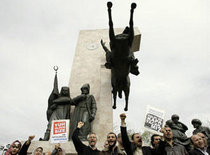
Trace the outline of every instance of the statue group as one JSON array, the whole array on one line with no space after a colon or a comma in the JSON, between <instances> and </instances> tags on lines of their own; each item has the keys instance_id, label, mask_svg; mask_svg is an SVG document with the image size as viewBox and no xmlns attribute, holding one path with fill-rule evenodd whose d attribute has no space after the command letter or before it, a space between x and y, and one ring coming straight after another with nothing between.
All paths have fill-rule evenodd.
<instances>
[{"instance_id":1,"label":"statue group","mask_svg":"<svg viewBox=\"0 0 210 155\"><path fill-rule=\"evenodd\" d=\"M54 87L52 92L49 97L48 102L47 117L48 123L46 131L43 140L41 137L40 140L43 141L48 141L50 137L51 126L53 120L57 120L70 119L70 116L71 106L75 106L75 107L70 123L71 124L70 131L70 139L71 139L73 131L76 129L78 122L82 121L85 125L84 126L80 132L79 136L81 140L86 140L87 136L91 131L91 123L94 119L97 111L96 102L94 96L89 94L90 90L90 85L88 84L84 84L81 88L81 94L76 97L72 99L71 100L70 94L69 87L62 87L60 92L59 94L58 87L57 75L57 71L54 67L54 69L56 72L54 82Z\"/></svg>"},{"instance_id":2,"label":"statue group","mask_svg":"<svg viewBox=\"0 0 210 155\"><path fill-rule=\"evenodd\" d=\"M188 127L183 123L179 121L179 116L177 114L173 114L171 117L171 119L166 121L166 126L169 126L172 130L173 136L173 140L177 143L185 146L186 147L190 147L190 139L185 133L188 129ZM207 127L202 126L202 122L198 119L193 119L191 122L194 128L193 135L197 134L198 133L203 133L207 138L208 136L208 140L207 142L209 146L210 144L210 139L209 141L210 135L210 129Z\"/></svg>"}]
</instances>

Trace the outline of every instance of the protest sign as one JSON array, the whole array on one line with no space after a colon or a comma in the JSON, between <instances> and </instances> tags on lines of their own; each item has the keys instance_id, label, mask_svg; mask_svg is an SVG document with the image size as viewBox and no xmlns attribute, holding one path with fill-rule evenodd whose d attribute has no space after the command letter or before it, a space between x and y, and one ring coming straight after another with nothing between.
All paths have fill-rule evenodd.
<instances>
[{"instance_id":1,"label":"protest sign","mask_svg":"<svg viewBox=\"0 0 210 155\"><path fill-rule=\"evenodd\" d=\"M53 120L52 122L51 131L51 135L50 137L51 143L64 143L68 141L69 135L69 120Z\"/></svg>"},{"instance_id":2,"label":"protest sign","mask_svg":"<svg viewBox=\"0 0 210 155\"><path fill-rule=\"evenodd\" d=\"M150 106L147 106L147 110L145 120L144 127L148 130L154 133L159 133L164 124L163 125L164 121L165 113L163 110L160 110Z\"/></svg>"}]
</instances>

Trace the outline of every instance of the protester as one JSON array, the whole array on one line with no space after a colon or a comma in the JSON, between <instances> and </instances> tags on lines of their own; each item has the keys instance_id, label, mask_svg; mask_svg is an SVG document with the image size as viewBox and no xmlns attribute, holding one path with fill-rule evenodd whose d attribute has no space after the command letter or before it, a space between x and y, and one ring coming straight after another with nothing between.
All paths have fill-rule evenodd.
<instances>
[{"instance_id":1,"label":"protester","mask_svg":"<svg viewBox=\"0 0 210 155\"><path fill-rule=\"evenodd\" d=\"M32 154L35 155L43 155L43 148L41 147L37 147Z\"/></svg>"},{"instance_id":2,"label":"protester","mask_svg":"<svg viewBox=\"0 0 210 155\"><path fill-rule=\"evenodd\" d=\"M204 140L205 147L208 147L207 141L208 137L204 134L200 132L200 133L195 134L199 136Z\"/></svg>"},{"instance_id":3,"label":"protester","mask_svg":"<svg viewBox=\"0 0 210 155\"><path fill-rule=\"evenodd\" d=\"M12 143L9 148L6 152L5 155L27 155L27 151L30 145L32 140L33 140L35 136L29 136L28 140L22 145L24 146L22 146L20 141L17 140Z\"/></svg>"},{"instance_id":4,"label":"protester","mask_svg":"<svg viewBox=\"0 0 210 155\"><path fill-rule=\"evenodd\" d=\"M79 134L80 129L81 129L83 125L84 127L84 123L82 122L78 122L78 123L77 127L73 133L72 138L75 148L78 153L78 155L98 155L100 151L96 148L96 146L97 138L95 133L92 133L88 134L87 141L88 139L89 146L87 146L81 142L81 141L78 136Z\"/></svg>"},{"instance_id":5,"label":"protester","mask_svg":"<svg viewBox=\"0 0 210 155\"><path fill-rule=\"evenodd\" d=\"M100 155L127 155L119 149L120 148L116 146L117 141L117 137L115 133L111 132L107 135L108 148L103 149L100 153Z\"/></svg>"},{"instance_id":6,"label":"protester","mask_svg":"<svg viewBox=\"0 0 210 155\"><path fill-rule=\"evenodd\" d=\"M63 150L60 146L60 144L56 144L54 149L51 154L52 155L65 155L65 153L64 148Z\"/></svg>"},{"instance_id":7,"label":"protester","mask_svg":"<svg viewBox=\"0 0 210 155\"><path fill-rule=\"evenodd\" d=\"M158 149L158 153L162 155L188 155L188 153L183 145L181 145L173 141L173 135L172 131L170 127L165 127L161 129L161 131L163 134L164 141L160 141Z\"/></svg>"},{"instance_id":8,"label":"protester","mask_svg":"<svg viewBox=\"0 0 210 155\"><path fill-rule=\"evenodd\" d=\"M209 155L210 153L209 149L208 151L206 147L205 141L206 140L202 139L202 137L196 134L197 135L193 135L191 138L194 148L194 149L189 152L190 155Z\"/></svg>"},{"instance_id":9,"label":"protester","mask_svg":"<svg viewBox=\"0 0 210 155\"><path fill-rule=\"evenodd\" d=\"M122 139L123 145L125 150L128 155L151 155L151 151L149 147L142 147L142 138L140 134L138 133L133 134L132 137L132 143L129 139L127 133L126 125L125 118L126 120L126 116L124 113L120 115L121 123L121 129Z\"/></svg>"},{"instance_id":10,"label":"protester","mask_svg":"<svg viewBox=\"0 0 210 155\"><path fill-rule=\"evenodd\" d=\"M152 148L155 148L153 149L158 148L160 142L161 136L157 134L153 134L151 137L151 142Z\"/></svg>"}]
</instances>

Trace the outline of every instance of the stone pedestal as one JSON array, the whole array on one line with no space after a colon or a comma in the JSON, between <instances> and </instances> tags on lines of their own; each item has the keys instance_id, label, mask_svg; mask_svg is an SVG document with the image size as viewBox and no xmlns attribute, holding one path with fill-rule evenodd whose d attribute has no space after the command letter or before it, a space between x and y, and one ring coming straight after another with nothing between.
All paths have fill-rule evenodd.
<instances>
[{"instance_id":1,"label":"stone pedestal","mask_svg":"<svg viewBox=\"0 0 210 155\"><path fill-rule=\"evenodd\" d=\"M92 125L92 130L97 134L99 138L97 144L98 149L102 150L104 143L106 139L106 135L111 131L113 131L113 117L112 102L112 98L111 89L112 91L111 82L111 74L110 70L105 68L104 63L105 65L105 53L100 43L101 38L105 42L107 47L109 47L109 29L101 29L99 30L81 30L79 34L78 41L76 49L73 63L71 73L70 81L69 85L70 89L70 94L72 98L77 97L75 96L82 94L80 89L83 84L88 83L90 84L90 94L93 94L96 100L97 106L97 111L95 119ZM53 150L55 144L50 144L50 142L33 142L29 148L29 152L35 149L36 147L41 146L44 148L44 152L49 152ZM138 51L140 43L141 36L138 28L135 28L135 36L132 51ZM76 153L72 142L67 142L69 143L61 144L61 147L64 148L65 152L69 154L73 154ZM123 32L123 28L115 28L115 35ZM72 105L72 112L74 108Z\"/></svg>"}]
</instances>

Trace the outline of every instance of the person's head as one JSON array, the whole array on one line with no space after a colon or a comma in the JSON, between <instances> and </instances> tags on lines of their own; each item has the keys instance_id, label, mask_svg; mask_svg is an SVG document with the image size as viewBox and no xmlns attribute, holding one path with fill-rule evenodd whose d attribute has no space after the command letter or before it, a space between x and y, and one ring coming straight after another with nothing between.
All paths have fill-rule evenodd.
<instances>
[{"instance_id":1,"label":"person's head","mask_svg":"<svg viewBox=\"0 0 210 155\"><path fill-rule=\"evenodd\" d=\"M208 139L206 135L204 133L198 132L200 133L195 134L201 137L204 141L205 146L207 147L207 139Z\"/></svg>"},{"instance_id":2,"label":"person's head","mask_svg":"<svg viewBox=\"0 0 210 155\"><path fill-rule=\"evenodd\" d=\"M157 134L153 134L151 137L151 144L153 147L157 147L159 145L161 137Z\"/></svg>"},{"instance_id":3,"label":"person's head","mask_svg":"<svg viewBox=\"0 0 210 155\"><path fill-rule=\"evenodd\" d=\"M165 140L168 141L172 140L173 136L173 135L172 131L170 127L165 127L165 129L163 133Z\"/></svg>"},{"instance_id":4,"label":"person's head","mask_svg":"<svg viewBox=\"0 0 210 155\"><path fill-rule=\"evenodd\" d=\"M89 144L93 149L95 146L97 141L97 137L95 133L91 133L89 135L88 133L87 139Z\"/></svg>"},{"instance_id":5,"label":"person's head","mask_svg":"<svg viewBox=\"0 0 210 155\"><path fill-rule=\"evenodd\" d=\"M61 94L60 92L61 96L68 96L69 98L70 94L69 91L69 87L62 87L61 90Z\"/></svg>"},{"instance_id":6,"label":"person's head","mask_svg":"<svg viewBox=\"0 0 210 155\"><path fill-rule=\"evenodd\" d=\"M115 133L112 132L108 133L107 138L107 139L109 147L110 148L114 147L115 146L117 141L117 137Z\"/></svg>"},{"instance_id":7,"label":"person's head","mask_svg":"<svg viewBox=\"0 0 210 155\"><path fill-rule=\"evenodd\" d=\"M194 128L199 128L202 124L200 120L198 119L194 119L191 121L191 125L192 124Z\"/></svg>"},{"instance_id":8,"label":"person's head","mask_svg":"<svg viewBox=\"0 0 210 155\"><path fill-rule=\"evenodd\" d=\"M119 145L122 145L122 139L121 134L120 132L117 136L117 141Z\"/></svg>"},{"instance_id":9,"label":"person's head","mask_svg":"<svg viewBox=\"0 0 210 155\"><path fill-rule=\"evenodd\" d=\"M64 150L62 148L58 147L58 150L56 155L63 155L64 153L63 152Z\"/></svg>"},{"instance_id":10,"label":"person's head","mask_svg":"<svg viewBox=\"0 0 210 155\"><path fill-rule=\"evenodd\" d=\"M34 155L42 155L43 151L43 148L41 147L39 147L34 150Z\"/></svg>"},{"instance_id":11,"label":"person's head","mask_svg":"<svg viewBox=\"0 0 210 155\"><path fill-rule=\"evenodd\" d=\"M17 152L19 152L21 148L21 144L20 141L17 140L13 142L10 146L6 153L7 154L15 155L19 153Z\"/></svg>"},{"instance_id":12,"label":"person's head","mask_svg":"<svg viewBox=\"0 0 210 155\"><path fill-rule=\"evenodd\" d=\"M201 137L197 135L193 135L192 137L191 135L191 140L195 148L204 149L205 145L204 141Z\"/></svg>"},{"instance_id":13,"label":"person's head","mask_svg":"<svg viewBox=\"0 0 210 155\"><path fill-rule=\"evenodd\" d=\"M179 119L179 116L177 114L173 114L171 117L171 119L174 123L178 123Z\"/></svg>"},{"instance_id":14,"label":"person's head","mask_svg":"<svg viewBox=\"0 0 210 155\"><path fill-rule=\"evenodd\" d=\"M133 142L138 146L136 147L141 147L142 145L142 138L140 134L139 133L135 133L133 134L132 134L131 138Z\"/></svg>"},{"instance_id":15,"label":"person's head","mask_svg":"<svg viewBox=\"0 0 210 155\"><path fill-rule=\"evenodd\" d=\"M86 94L85 95L89 94L90 88L89 84L84 84L81 88L81 89L82 94Z\"/></svg>"}]
</instances>

